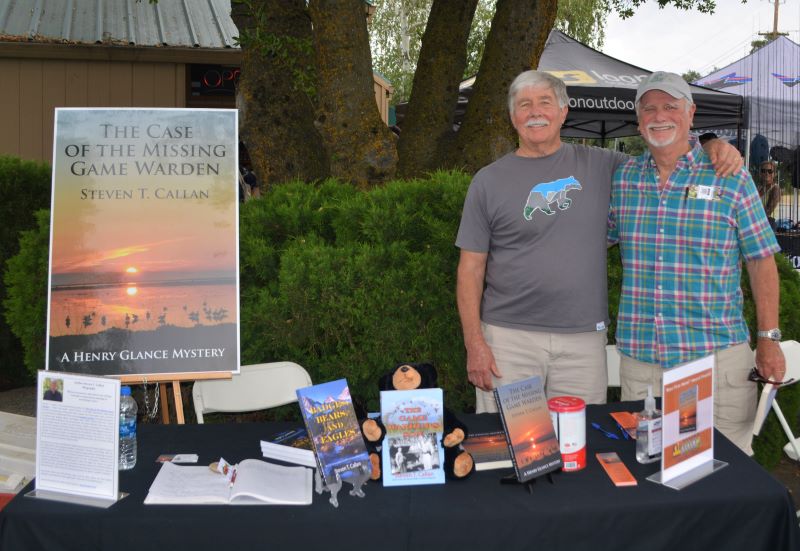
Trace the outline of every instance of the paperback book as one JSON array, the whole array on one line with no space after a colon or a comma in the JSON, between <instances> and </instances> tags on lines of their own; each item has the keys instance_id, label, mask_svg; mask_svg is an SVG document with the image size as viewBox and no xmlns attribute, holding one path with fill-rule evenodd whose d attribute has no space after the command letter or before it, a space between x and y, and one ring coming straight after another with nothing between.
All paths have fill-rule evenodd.
<instances>
[{"instance_id":1,"label":"paperback book","mask_svg":"<svg viewBox=\"0 0 800 551\"><path fill-rule=\"evenodd\" d=\"M229 504L236 505L271 504L304 505L312 503L312 477L311 470L304 467L290 467L277 465L254 459L241 461L236 467L232 484L227 476L211 470L208 466L180 466L170 462L163 463L144 500L144 504Z\"/></svg>"},{"instance_id":2,"label":"paperback book","mask_svg":"<svg viewBox=\"0 0 800 551\"><path fill-rule=\"evenodd\" d=\"M496 431L492 431L470 434L469 438L462 443L463 448L472 455L475 465L476 471L490 470L494 469L509 468L513 466L505 434L501 429Z\"/></svg>"},{"instance_id":3,"label":"paperback book","mask_svg":"<svg viewBox=\"0 0 800 551\"><path fill-rule=\"evenodd\" d=\"M444 424L443 393L440 388L381 392L381 410L382 420L386 429L386 434L381 451L383 480L384 486L440 484L445 482L444 465L444 451L441 444Z\"/></svg>"},{"instance_id":4,"label":"paperback book","mask_svg":"<svg viewBox=\"0 0 800 551\"><path fill-rule=\"evenodd\" d=\"M558 441L555 433L542 383L541 377L537 376L496 388L494 392L507 440L509 450L518 481L524 482L561 468L562 460Z\"/></svg>"},{"instance_id":5,"label":"paperback book","mask_svg":"<svg viewBox=\"0 0 800 551\"><path fill-rule=\"evenodd\" d=\"M327 486L333 487L343 480L354 478L360 479L371 472L371 465L355 412L346 379L341 379L296 390L303 419L311 441L320 475Z\"/></svg>"},{"instance_id":6,"label":"paperback book","mask_svg":"<svg viewBox=\"0 0 800 551\"><path fill-rule=\"evenodd\" d=\"M267 458L276 459L286 462L302 465L313 468L317 467L310 439L306 430L302 428L286 430L274 435L267 440L262 440L261 445L262 455Z\"/></svg>"}]
</instances>

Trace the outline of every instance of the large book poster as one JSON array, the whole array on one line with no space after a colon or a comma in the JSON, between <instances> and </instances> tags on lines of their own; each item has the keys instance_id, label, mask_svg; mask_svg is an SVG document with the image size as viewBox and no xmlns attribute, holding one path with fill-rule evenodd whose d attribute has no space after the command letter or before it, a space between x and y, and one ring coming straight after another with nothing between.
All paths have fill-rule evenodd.
<instances>
[{"instance_id":1,"label":"large book poster","mask_svg":"<svg viewBox=\"0 0 800 551\"><path fill-rule=\"evenodd\" d=\"M57 109L55 118L48 321L47 369L101 375L137 375L239 370L237 128L236 110L164 109Z\"/></svg>"}]
</instances>

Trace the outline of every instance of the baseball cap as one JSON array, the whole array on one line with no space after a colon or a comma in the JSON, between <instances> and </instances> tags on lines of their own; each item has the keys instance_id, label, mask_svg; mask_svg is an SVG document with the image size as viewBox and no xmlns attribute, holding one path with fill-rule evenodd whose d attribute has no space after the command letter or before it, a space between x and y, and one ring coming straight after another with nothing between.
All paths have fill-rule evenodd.
<instances>
[{"instance_id":1,"label":"baseball cap","mask_svg":"<svg viewBox=\"0 0 800 551\"><path fill-rule=\"evenodd\" d=\"M692 96L689 85L680 75L673 73L661 71L651 73L647 78L642 81L637 89L635 104L638 104L645 93L651 90L660 90L667 93L677 99L686 99L689 103L693 103Z\"/></svg>"}]
</instances>

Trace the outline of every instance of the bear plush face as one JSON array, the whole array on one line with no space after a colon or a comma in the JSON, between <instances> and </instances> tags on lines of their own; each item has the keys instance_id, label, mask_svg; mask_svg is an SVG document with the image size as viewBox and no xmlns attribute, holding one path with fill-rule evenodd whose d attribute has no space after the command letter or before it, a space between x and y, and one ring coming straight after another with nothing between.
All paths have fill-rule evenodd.
<instances>
[{"instance_id":1,"label":"bear plush face","mask_svg":"<svg viewBox=\"0 0 800 551\"><path fill-rule=\"evenodd\" d=\"M380 390L412 390L420 388L437 388L437 375L435 370L432 365L423 363L398 364L394 370L380 378L379 385Z\"/></svg>"},{"instance_id":2,"label":"bear plush face","mask_svg":"<svg viewBox=\"0 0 800 551\"><path fill-rule=\"evenodd\" d=\"M422 379L420 374L414 367L407 365L403 365L396 370L392 376L392 384L395 390L413 390L419 388Z\"/></svg>"}]
</instances>

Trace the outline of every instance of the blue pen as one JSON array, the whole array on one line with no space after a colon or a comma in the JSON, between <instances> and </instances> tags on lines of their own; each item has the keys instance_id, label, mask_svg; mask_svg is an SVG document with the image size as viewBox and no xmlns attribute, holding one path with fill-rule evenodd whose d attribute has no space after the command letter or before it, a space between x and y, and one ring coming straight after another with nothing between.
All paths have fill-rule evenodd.
<instances>
[{"instance_id":1,"label":"blue pen","mask_svg":"<svg viewBox=\"0 0 800 551\"><path fill-rule=\"evenodd\" d=\"M592 421L591 426L602 433L608 438L618 440L620 439L618 435L614 433L608 431L602 428L598 423Z\"/></svg>"},{"instance_id":2,"label":"blue pen","mask_svg":"<svg viewBox=\"0 0 800 551\"><path fill-rule=\"evenodd\" d=\"M629 440L632 438L631 437L629 433L623 426L618 423L616 423L622 435L625 440Z\"/></svg>"}]
</instances>

